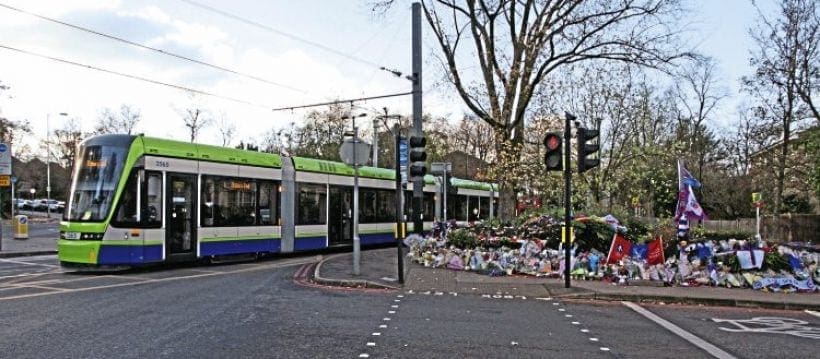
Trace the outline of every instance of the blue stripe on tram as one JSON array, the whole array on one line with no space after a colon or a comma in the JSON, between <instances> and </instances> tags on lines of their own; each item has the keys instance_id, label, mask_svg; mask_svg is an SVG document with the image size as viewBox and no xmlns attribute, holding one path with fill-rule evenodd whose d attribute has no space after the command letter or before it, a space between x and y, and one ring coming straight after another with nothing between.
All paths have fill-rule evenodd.
<instances>
[{"instance_id":1,"label":"blue stripe on tram","mask_svg":"<svg viewBox=\"0 0 820 359\"><path fill-rule=\"evenodd\" d=\"M391 232L387 233L362 234L360 236L361 244L364 245L374 244L389 243L395 241L394 234Z\"/></svg>"},{"instance_id":2,"label":"blue stripe on tram","mask_svg":"<svg viewBox=\"0 0 820 359\"><path fill-rule=\"evenodd\" d=\"M323 236L309 237L303 237L295 238L294 243L294 250L298 251L303 250L320 249L326 247L326 238L323 234Z\"/></svg>"},{"instance_id":3,"label":"blue stripe on tram","mask_svg":"<svg viewBox=\"0 0 820 359\"><path fill-rule=\"evenodd\" d=\"M279 252L281 248L281 239L265 239L243 240L204 242L200 242L200 253L202 256L234 254L264 252Z\"/></svg>"}]
</instances>

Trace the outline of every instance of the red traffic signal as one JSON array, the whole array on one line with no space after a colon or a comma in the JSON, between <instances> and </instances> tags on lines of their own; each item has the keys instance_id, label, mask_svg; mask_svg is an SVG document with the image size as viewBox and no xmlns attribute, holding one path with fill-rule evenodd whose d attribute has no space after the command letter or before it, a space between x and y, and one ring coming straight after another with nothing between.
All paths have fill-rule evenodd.
<instances>
[{"instance_id":1,"label":"red traffic signal","mask_svg":"<svg viewBox=\"0 0 820 359\"><path fill-rule=\"evenodd\" d=\"M563 170L562 155L562 138L560 134L556 132L551 132L546 134L543 142L546 149L544 160L547 171L559 171Z\"/></svg>"}]
</instances>

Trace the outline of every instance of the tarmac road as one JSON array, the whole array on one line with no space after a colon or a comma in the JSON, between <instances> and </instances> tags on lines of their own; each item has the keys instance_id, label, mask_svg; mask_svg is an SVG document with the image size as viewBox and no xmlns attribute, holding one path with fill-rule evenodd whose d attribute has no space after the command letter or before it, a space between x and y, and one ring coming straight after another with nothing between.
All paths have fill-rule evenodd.
<instances>
[{"instance_id":1,"label":"tarmac road","mask_svg":"<svg viewBox=\"0 0 820 359\"><path fill-rule=\"evenodd\" d=\"M318 256L283 257L242 264L173 266L118 273L66 273L53 256L0 258L0 352L5 357L52 357L117 358L168 357L332 358L347 357L451 358L455 357L518 358L602 358L815 357L820 319L807 312L695 306L636 305L616 302L560 301L552 298L497 295L463 295L431 291L356 290L319 287L294 280L296 274L306 272ZM728 331L722 328L739 328L738 322L756 330ZM658 323L634 307L661 318L666 324ZM710 344L719 351L708 351Z\"/></svg>"}]
</instances>

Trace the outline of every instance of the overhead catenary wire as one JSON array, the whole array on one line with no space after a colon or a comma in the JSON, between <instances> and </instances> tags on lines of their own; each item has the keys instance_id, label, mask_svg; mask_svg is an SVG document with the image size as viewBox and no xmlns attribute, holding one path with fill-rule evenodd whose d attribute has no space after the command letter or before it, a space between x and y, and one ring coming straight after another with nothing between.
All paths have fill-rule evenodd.
<instances>
[{"instance_id":1,"label":"overhead catenary wire","mask_svg":"<svg viewBox=\"0 0 820 359\"><path fill-rule=\"evenodd\" d=\"M94 66L38 53L9 46L0 43L0 49L4 49L46 59L53 61L102 72L141 81L168 87L211 97L230 101L260 108L269 109L273 111L290 110L328 105L340 103L347 103L377 99L411 95L412 92L390 94L340 100L328 102L287 107L273 108L269 106L231 97L183 86L160 81L140 76Z\"/></svg>"},{"instance_id":2,"label":"overhead catenary wire","mask_svg":"<svg viewBox=\"0 0 820 359\"><path fill-rule=\"evenodd\" d=\"M42 58L62 63L115 75L132 79L151 83L198 94L230 101L261 108L269 109L270 106L263 105L236 98L221 95L201 90L190 88L184 86L168 83L139 76L102 68L73 61L67 60L13 47L0 44L0 48L28 55Z\"/></svg>"},{"instance_id":3,"label":"overhead catenary wire","mask_svg":"<svg viewBox=\"0 0 820 359\"><path fill-rule=\"evenodd\" d=\"M307 91L252 75L228 68L188 57L142 44L122 38L73 24L62 21L14 7L6 4L0 3L0 7L26 14L40 19L73 28L74 29L103 37L133 46L152 51L165 55L194 63L236 75L283 88L302 93L307 93Z\"/></svg>"},{"instance_id":4,"label":"overhead catenary wire","mask_svg":"<svg viewBox=\"0 0 820 359\"><path fill-rule=\"evenodd\" d=\"M369 100L386 98L404 96L411 95L414 93L412 91L410 92L398 93L392 94L364 97L359 98L338 100L320 103L311 104L276 108L272 109L272 111L278 111L299 109L304 108L317 107L329 105L340 104L346 104L356 102Z\"/></svg>"},{"instance_id":5,"label":"overhead catenary wire","mask_svg":"<svg viewBox=\"0 0 820 359\"><path fill-rule=\"evenodd\" d=\"M385 67L371 61L351 55L339 50L334 49L329 47L300 37L271 27L258 22L246 19L240 16L191 0L178 0L180 1L199 8L209 11L245 24L253 26L276 34L285 37L298 41L323 50L348 59L354 61L366 64L378 68Z\"/></svg>"}]
</instances>

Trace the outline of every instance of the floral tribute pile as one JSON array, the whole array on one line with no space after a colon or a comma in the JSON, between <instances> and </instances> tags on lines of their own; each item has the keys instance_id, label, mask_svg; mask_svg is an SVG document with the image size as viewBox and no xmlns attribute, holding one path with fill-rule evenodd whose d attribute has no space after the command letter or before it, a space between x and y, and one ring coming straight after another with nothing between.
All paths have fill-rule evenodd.
<instances>
[{"instance_id":1,"label":"floral tribute pile","mask_svg":"<svg viewBox=\"0 0 820 359\"><path fill-rule=\"evenodd\" d=\"M623 285L645 283L652 285L744 287L773 292L816 292L820 277L820 246L797 243L772 244L752 239L719 239L701 238L690 241L670 241L666 244L660 237L636 243L628 239L630 231L612 216L582 218L577 224L575 240L571 249L571 263L570 274L577 280L602 280ZM519 226L491 228L480 224L459 228L453 223L437 223L432 231L424 236L410 235L405 240L409 260L430 267L479 272L490 276L521 275L560 277L564 271L564 252L560 239L562 222L550 216L537 216L529 219Z\"/></svg>"}]
</instances>

